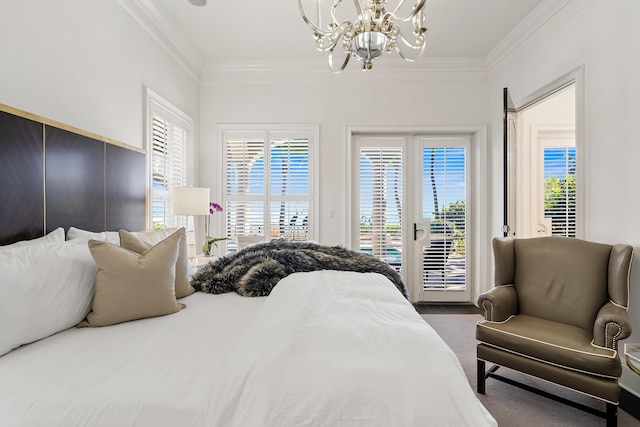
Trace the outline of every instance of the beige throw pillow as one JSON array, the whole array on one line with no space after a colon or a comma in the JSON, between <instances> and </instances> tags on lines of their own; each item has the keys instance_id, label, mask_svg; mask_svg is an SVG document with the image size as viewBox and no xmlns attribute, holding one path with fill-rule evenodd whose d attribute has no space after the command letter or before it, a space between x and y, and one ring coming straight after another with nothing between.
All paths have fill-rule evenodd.
<instances>
[{"instance_id":1,"label":"beige throw pillow","mask_svg":"<svg viewBox=\"0 0 640 427\"><path fill-rule=\"evenodd\" d=\"M137 253L142 253L174 233L177 229L166 229L155 231L130 232L125 230L119 230L120 242L121 247L128 249ZM189 284L190 263L189 263L186 237L181 241L176 266L175 293L176 298L181 298L190 295L195 292L194 288ZM184 228L181 228L183 235L186 236Z\"/></svg>"},{"instance_id":2,"label":"beige throw pillow","mask_svg":"<svg viewBox=\"0 0 640 427\"><path fill-rule=\"evenodd\" d=\"M139 254L103 241L90 240L88 244L92 256L98 266L95 290L91 311L79 326L105 326L133 320L175 313L186 306L176 301L174 291L176 261L181 241L185 239L184 232L178 232L143 253Z\"/></svg>"}]
</instances>

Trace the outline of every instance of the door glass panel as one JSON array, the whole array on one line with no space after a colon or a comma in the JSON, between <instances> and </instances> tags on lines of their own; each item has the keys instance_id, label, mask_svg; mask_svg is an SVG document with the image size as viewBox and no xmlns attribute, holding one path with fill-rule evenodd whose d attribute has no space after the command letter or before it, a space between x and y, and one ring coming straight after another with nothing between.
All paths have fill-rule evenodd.
<instances>
[{"instance_id":1,"label":"door glass panel","mask_svg":"<svg viewBox=\"0 0 640 427\"><path fill-rule=\"evenodd\" d=\"M453 292L452 291L466 292L466 238L467 234L466 205L467 149L465 145L457 144L438 145L440 141L434 140L422 148L422 216L430 221L428 237L425 241L422 249L423 291ZM441 296L425 295L425 299L441 299Z\"/></svg>"},{"instance_id":2,"label":"door glass panel","mask_svg":"<svg viewBox=\"0 0 640 427\"><path fill-rule=\"evenodd\" d=\"M385 261L401 273L402 269L402 194L403 152L402 147L394 146L359 146L359 198L358 202L359 216L359 233L358 250L372 254Z\"/></svg>"}]
</instances>

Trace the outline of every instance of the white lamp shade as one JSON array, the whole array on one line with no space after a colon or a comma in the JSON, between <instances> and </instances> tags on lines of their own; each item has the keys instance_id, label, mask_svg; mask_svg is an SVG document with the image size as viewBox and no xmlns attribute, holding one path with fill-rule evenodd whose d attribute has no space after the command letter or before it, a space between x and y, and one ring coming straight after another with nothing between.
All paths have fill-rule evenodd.
<instances>
[{"instance_id":1,"label":"white lamp shade","mask_svg":"<svg viewBox=\"0 0 640 427\"><path fill-rule=\"evenodd\" d=\"M210 192L210 188L192 187L173 187L170 194L172 215L209 215Z\"/></svg>"}]
</instances>

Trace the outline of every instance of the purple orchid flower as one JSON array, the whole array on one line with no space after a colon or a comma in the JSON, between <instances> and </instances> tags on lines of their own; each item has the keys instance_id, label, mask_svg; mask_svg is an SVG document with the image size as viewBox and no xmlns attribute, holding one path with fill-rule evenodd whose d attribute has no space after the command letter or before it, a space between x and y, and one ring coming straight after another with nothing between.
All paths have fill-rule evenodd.
<instances>
[{"instance_id":1,"label":"purple orchid flower","mask_svg":"<svg viewBox=\"0 0 640 427\"><path fill-rule=\"evenodd\" d=\"M210 214L212 214L216 212L222 212L223 210L222 206L214 202L210 202L210 206L209 208Z\"/></svg>"}]
</instances>

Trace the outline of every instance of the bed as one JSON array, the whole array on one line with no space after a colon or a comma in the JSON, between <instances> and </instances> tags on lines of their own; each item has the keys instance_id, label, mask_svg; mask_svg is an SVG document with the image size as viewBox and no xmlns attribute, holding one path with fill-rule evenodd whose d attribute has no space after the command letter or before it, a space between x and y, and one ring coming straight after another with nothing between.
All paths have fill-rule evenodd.
<instances>
[{"instance_id":1,"label":"bed","mask_svg":"<svg viewBox=\"0 0 640 427\"><path fill-rule=\"evenodd\" d=\"M326 270L291 273L279 281L266 297L246 297L233 292L218 294L195 292L178 300L182 308L170 314L113 323L107 326L79 328L73 325L96 310L100 268L92 267L89 247L97 242L92 239L88 245L85 241L46 243L10 250L0 250L0 268L9 273L1 282L5 297L9 288L34 287L34 292L13 291L23 298L5 299L0 304L0 350L6 342L9 325L19 325L24 332L57 322L63 312L74 312L59 331L43 330L43 338L12 349L0 357L0 422L1 426L302 426L493 426L497 424L474 395L455 355L428 324L424 322L393 282L380 273ZM26 306L30 295L35 298L30 311L10 314L14 306ZM105 241L99 244L115 251L117 246ZM83 275L73 271L77 264L83 265Z\"/></svg>"},{"instance_id":2,"label":"bed","mask_svg":"<svg viewBox=\"0 0 640 427\"><path fill-rule=\"evenodd\" d=\"M194 281L186 254L185 229L126 232L126 215L121 225L104 222L88 230L77 227L51 228L39 222L10 232L0 253L0 426L229 426L329 426L333 427L492 426L498 425L475 396L454 353L414 309L396 283L379 271L341 271L319 267L288 272L270 283L266 296L242 296L238 286L216 293ZM127 197L106 197L107 203L126 203ZM76 217L63 217L62 222L72 224ZM16 236L38 237L17 241Z\"/></svg>"}]
</instances>

